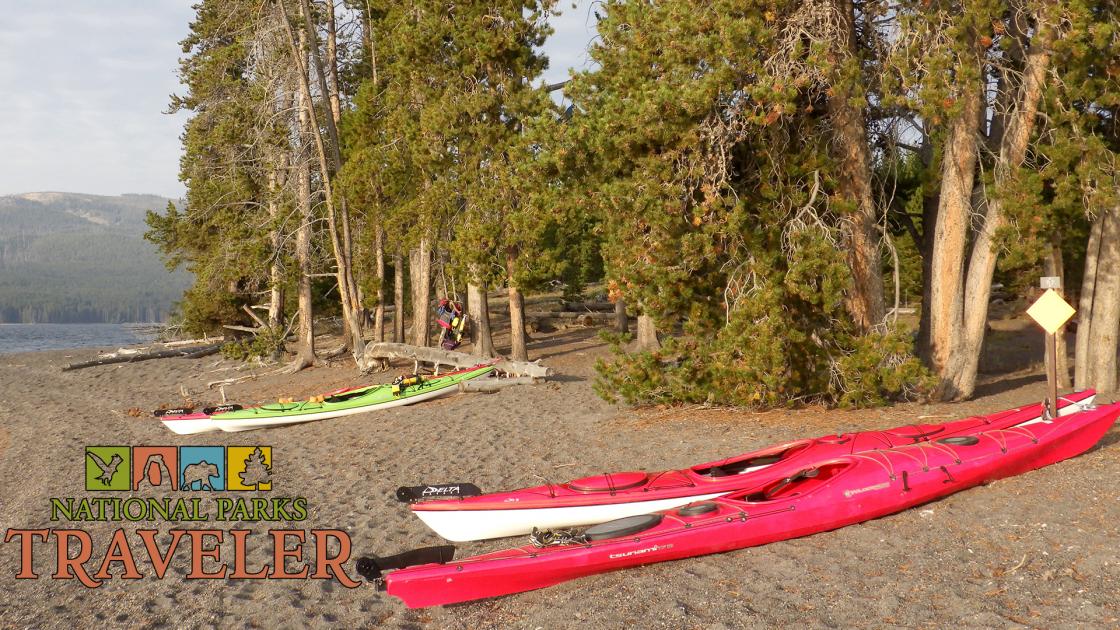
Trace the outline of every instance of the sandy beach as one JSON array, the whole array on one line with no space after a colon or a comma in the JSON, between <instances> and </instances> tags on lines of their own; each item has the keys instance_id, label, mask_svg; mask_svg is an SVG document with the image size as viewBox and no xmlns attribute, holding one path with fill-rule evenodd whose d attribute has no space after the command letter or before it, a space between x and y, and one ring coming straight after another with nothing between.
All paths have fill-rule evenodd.
<instances>
[{"instance_id":1,"label":"sandy beach","mask_svg":"<svg viewBox=\"0 0 1120 630\"><path fill-rule=\"evenodd\" d=\"M442 608L413 610L367 585L351 589L332 579L257 580L185 579L192 569L187 554L176 554L164 579L153 578L150 563L140 563L143 580L120 580L121 565L96 589L52 577L55 542L35 542L34 579L15 579L21 560L19 542L6 542L0 555L0 627L173 627L636 628L851 627L1116 627L1120 622L1120 491L1120 430L1114 428L1097 447L1081 457L889 517L815 536L729 553L660 564L582 579L535 592ZM246 558L250 572L273 560L268 529L345 530L353 543L352 555L386 554L443 542L391 496L396 487L424 482L473 482L491 491L615 470L677 468L793 438L905 424L918 416L945 418L984 413L1039 401L1046 387L1040 369L1003 373L1007 367L989 360L977 399L961 404L910 404L864 411L795 410L763 413L703 408L632 409L608 404L593 394L594 360L609 353L591 328L534 334L529 354L557 370L555 381L487 394L463 394L411 407L243 434L173 435L146 412L161 406L182 404L184 388L194 402L216 402L220 394L205 383L247 373L218 358L164 360L60 372L63 363L93 357L95 350L0 355L0 525L4 530L70 527L86 530L94 541L90 572L96 571L114 530L160 529L163 542L174 522L51 522L51 498L105 496L83 487L84 448L89 445L218 446L271 446L274 484L269 492L228 493L260 498L304 497L308 518L297 522L245 520L180 526L251 530ZM297 398L366 382L341 362L291 375L273 374L225 388L230 400L261 402L285 395ZM460 544L459 556L520 544L521 540ZM412 367L401 363L373 378L387 381ZM143 490L119 496L164 496L171 491ZM227 535L221 558L233 558L233 542ZM146 560L143 544L132 538L132 549Z\"/></svg>"}]
</instances>

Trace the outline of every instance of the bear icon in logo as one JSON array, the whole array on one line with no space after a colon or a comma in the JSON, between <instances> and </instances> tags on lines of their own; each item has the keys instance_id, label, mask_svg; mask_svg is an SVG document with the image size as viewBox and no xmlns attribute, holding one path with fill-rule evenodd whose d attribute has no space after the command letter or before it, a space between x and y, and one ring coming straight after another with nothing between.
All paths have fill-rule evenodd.
<instances>
[{"instance_id":1,"label":"bear icon in logo","mask_svg":"<svg viewBox=\"0 0 1120 630\"><path fill-rule=\"evenodd\" d=\"M211 482L211 478L219 478L219 470L217 465L203 460L197 463L186 465L183 471L183 477L179 488L184 491L195 490L195 483L199 484L198 490L214 490Z\"/></svg>"},{"instance_id":2,"label":"bear icon in logo","mask_svg":"<svg viewBox=\"0 0 1120 630\"><path fill-rule=\"evenodd\" d=\"M226 482L226 459L225 446L182 446L180 450L179 466L178 475L181 482L180 487L183 491L205 491L218 492L228 490Z\"/></svg>"}]
</instances>

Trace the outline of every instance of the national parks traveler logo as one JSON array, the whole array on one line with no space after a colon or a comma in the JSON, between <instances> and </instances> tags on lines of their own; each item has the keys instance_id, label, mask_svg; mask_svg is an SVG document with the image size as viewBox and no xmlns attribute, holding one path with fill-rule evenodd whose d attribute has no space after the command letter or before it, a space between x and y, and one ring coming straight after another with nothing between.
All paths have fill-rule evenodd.
<instances>
[{"instance_id":1,"label":"national parks traveler logo","mask_svg":"<svg viewBox=\"0 0 1120 630\"><path fill-rule=\"evenodd\" d=\"M121 446L85 446L85 487L87 491L111 491L124 492L151 489L188 492L272 491L272 449L268 446Z\"/></svg>"},{"instance_id":2,"label":"national parks traveler logo","mask_svg":"<svg viewBox=\"0 0 1120 630\"><path fill-rule=\"evenodd\" d=\"M49 524L28 528L6 527L0 540L1 552L19 559L14 578L73 580L92 590L111 580L162 579L177 572L183 579L227 579L231 580L300 579L336 580L348 589L361 586L345 572L351 553L351 541L345 529L299 527L310 518L306 496L281 496L273 491L273 449L268 446L158 446L103 445L82 447L87 495L49 497ZM256 491L271 491L265 496L247 494ZM36 554L46 557L36 563Z\"/></svg>"}]
</instances>

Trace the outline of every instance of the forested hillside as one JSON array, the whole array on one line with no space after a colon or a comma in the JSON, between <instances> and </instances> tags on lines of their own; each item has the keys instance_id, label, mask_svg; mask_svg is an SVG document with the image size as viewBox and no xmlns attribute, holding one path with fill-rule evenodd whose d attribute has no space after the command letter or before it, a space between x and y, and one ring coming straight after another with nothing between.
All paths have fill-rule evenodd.
<instances>
[{"instance_id":1,"label":"forested hillside","mask_svg":"<svg viewBox=\"0 0 1120 630\"><path fill-rule=\"evenodd\" d=\"M190 281L189 273L181 272L169 274L159 258L156 248L143 240L145 212L164 209L170 200L152 195L125 195L114 197L52 192L0 196L0 323L150 322L163 320Z\"/></svg>"}]
</instances>

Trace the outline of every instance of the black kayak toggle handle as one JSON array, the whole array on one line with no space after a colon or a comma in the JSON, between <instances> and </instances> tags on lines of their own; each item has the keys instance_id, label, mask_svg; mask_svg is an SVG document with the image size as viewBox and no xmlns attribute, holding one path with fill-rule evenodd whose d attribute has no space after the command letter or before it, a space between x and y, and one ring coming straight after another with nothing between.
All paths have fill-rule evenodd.
<instances>
[{"instance_id":1,"label":"black kayak toggle handle","mask_svg":"<svg viewBox=\"0 0 1120 630\"><path fill-rule=\"evenodd\" d=\"M358 558L355 565L358 574L380 586L384 571L396 570L418 565L431 564L445 564L453 560L456 549L450 545L443 545L415 549L386 557L368 556Z\"/></svg>"},{"instance_id":2,"label":"black kayak toggle handle","mask_svg":"<svg viewBox=\"0 0 1120 630\"><path fill-rule=\"evenodd\" d=\"M448 483L444 484L428 484L416 486L400 486L395 493L396 499L403 503L411 503L433 499L459 499L481 495L482 491L477 485L469 483Z\"/></svg>"}]
</instances>

